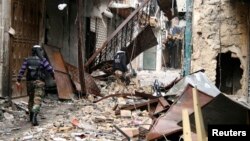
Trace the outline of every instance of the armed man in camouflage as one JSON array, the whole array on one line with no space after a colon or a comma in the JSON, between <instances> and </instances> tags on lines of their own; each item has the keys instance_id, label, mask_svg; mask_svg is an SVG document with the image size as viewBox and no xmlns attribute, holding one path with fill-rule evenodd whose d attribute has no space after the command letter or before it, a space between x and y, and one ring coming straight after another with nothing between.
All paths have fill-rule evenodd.
<instances>
[{"instance_id":1,"label":"armed man in camouflage","mask_svg":"<svg viewBox=\"0 0 250 141\"><path fill-rule=\"evenodd\" d=\"M29 57L25 59L19 72L17 79L16 85L20 86L20 82L22 77L27 69L26 77L27 85L27 91L29 98L28 107L30 115L30 121L32 122L33 126L37 126L38 125L37 118L37 114L39 113L42 101L45 93L44 90L45 85L44 81L45 77L44 70L48 71L54 78L54 72L51 66L47 60L43 55L43 50L40 45L34 45L32 48L32 56Z\"/></svg>"}]
</instances>

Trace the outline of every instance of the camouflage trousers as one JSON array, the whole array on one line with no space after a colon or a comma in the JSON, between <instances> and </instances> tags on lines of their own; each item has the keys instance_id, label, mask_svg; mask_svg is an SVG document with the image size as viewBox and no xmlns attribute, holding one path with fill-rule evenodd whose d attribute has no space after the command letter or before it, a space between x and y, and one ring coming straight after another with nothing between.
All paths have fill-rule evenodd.
<instances>
[{"instance_id":1,"label":"camouflage trousers","mask_svg":"<svg viewBox=\"0 0 250 141\"><path fill-rule=\"evenodd\" d=\"M42 102L43 99L45 94L44 88L45 84L44 82L39 80L34 80L36 81L27 81L27 91L29 98L28 106L29 112L39 112L40 110L40 109Z\"/></svg>"},{"instance_id":2,"label":"camouflage trousers","mask_svg":"<svg viewBox=\"0 0 250 141\"><path fill-rule=\"evenodd\" d=\"M122 80L123 77L124 79L124 73L122 71L118 70L115 71L115 76L116 80L119 85L124 85L125 87L125 84Z\"/></svg>"}]
</instances>

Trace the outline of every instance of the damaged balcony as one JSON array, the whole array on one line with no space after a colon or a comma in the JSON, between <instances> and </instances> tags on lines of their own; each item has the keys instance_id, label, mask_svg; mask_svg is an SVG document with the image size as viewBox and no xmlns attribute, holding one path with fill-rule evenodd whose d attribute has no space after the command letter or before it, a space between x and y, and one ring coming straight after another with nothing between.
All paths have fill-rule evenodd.
<instances>
[{"instance_id":1,"label":"damaged balcony","mask_svg":"<svg viewBox=\"0 0 250 141\"><path fill-rule=\"evenodd\" d=\"M116 13L117 14L123 18L125 19L136 9L137 5L134 4L136 3L132 3L128 1L120 1L116 2L116 0L112 0L109 5L109 9L110 9L112 13Z\"/></svg>"},{"instance_id":2,"label":"damaged balcony","mask_svg":"<svg viewBox=\"0 0 250 141\"><path fill-rule=\"evenodd\" d=\"M102 67L102 70L107 73L110 73L113 57L117 51L121 49L123 47L127 47L128 59L128 63L136 57L141 53L149 48L158 44L157 40L154 34L150 25L150 9L152 0L146 0L123 21L119 26L108 38L103 44L100 48L97 49L85 64L85 67L89 67L90 72L99 68Z\"/></svg>"}]
</instances>

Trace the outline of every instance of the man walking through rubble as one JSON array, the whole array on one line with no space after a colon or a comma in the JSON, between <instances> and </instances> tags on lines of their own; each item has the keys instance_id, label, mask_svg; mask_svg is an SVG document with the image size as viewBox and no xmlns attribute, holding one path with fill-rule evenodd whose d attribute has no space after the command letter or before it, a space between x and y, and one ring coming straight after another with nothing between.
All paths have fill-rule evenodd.
<instances>
[{"instance_id":1,"label":"man walking through rubble","mask_svg":"<svg viewBox=\"0 0 250 141\"><path fill-rule=\"evenodd\" d=\"M52 76L54 79L54 73L52 68L47 59L43 57L43 50L40 45L34 45L32 48L32 56L29 57L25 59L19 72L17 79L16 86L20 86L21 79L24 74L27 68L26 79L27 91L29 98L28 106L30 117L30 122L31 120L33 126L37 126L38 125L37 118L37 114L39 113L43 97L44 97L44 88L45 84L44 82L45 76L44 72L45 70L49 72Z\"/></svg>"},{"instance_id":2,"label":"man walking through rubble","mask_svg":"<svg viewBox=\"0 0 250 141\"><path fill-rule=\"evenodd\" d=\"M126 77L126 72L128 71L127 64L127 60L126 51L125 53L126 48L124 47L116 53L114 57L113 66L113 71L114 73L118 84L123 85L125 85L126 81L128 81L128 77Z\"/></svg>"}]
</instances>

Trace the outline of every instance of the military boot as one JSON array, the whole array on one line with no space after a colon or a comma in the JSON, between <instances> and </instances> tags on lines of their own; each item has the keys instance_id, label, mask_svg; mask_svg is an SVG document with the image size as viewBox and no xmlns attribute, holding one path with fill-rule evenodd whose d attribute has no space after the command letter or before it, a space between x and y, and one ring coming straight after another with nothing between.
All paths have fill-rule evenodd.
<instances>
[{"instance_id":1,"label":"military boot","mask_svg":"<svg viewBox=\"0 0 250 141\"><path fill-rule=\"evenodd\" d=\"M33 119L34 112L30 112L29 117L30 118L29 121L32 122L32 117Z\"/></svg>"},{"instance_id":2,"label":"military boot","mask_svg":"<svg viewBox=\"0 0 250 141\"><path fill-rule=\"evenodd\" d=\"M35 112L34 114L33 112L32 123L33 126L38 126L39 125L37 119L37 115L39 114Z\"/></svg>"}]
</instances>

